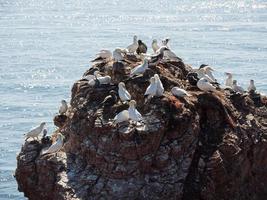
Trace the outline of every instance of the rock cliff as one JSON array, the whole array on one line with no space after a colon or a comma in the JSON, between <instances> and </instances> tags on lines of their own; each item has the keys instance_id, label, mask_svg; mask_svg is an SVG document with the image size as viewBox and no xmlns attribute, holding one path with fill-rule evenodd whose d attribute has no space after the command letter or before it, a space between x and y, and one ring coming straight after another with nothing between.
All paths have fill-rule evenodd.
<instances>
[{"instance_id":1,"label":"rock cliff","mask_svg":"<svg viewBox=\"0 0 267 200\"><path fill-rule=\"evenodd\" d=\"M40 156L40 151L51 144L51 139L45 138L40 141L26 141L17 157L17 167L15 175L19 191L24 192L25 196L33 200L64 200L69 199L73 200L110 199L181 199L185 200L194 199L211 200L218 199L237 199L241 200L266 199L267 195L267 108L260 100L257 94L240 95L228 90L219 89L214 93L200 91L196 86L192 85L190 79L191 67L181 62L162 61L156 65L151 65L143 75L131 78L128 75L130 70L141 61L132 57L128 62L106 62L98 64L86 71L84 75L91 74L97 68L104 74L112 76L112 83L107 85L89 86L87 80L82 79L74 83L68 114L55 116L54 121L59 130L65 137L65 144L61 151L56 154L49 154ZM115 105L102 107L101 103L111 90L118 90L119 81L124 81L128 90L137 102L137 108L144 118L143 122L139 124L124 123L117 125L112 124L112 120L117 113L128 108L128 104L118 101ZM149 78L158 73L165 88L164 96L147 100L143 95L149 83ZM170 91L173 86L179 86L190 92L191 97L179 98L174 97Z\"/></svg>"}]
</instances>

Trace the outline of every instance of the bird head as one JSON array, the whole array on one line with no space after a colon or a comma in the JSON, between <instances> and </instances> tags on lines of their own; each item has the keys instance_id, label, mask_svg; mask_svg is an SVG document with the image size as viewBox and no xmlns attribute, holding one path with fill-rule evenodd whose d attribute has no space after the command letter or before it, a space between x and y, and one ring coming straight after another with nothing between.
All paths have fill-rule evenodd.
<instances>
[{"instance_id":1,"label":"bird head","mask_svg":"<svg viewBox=\"0 0 267 200\"><path fill-rule=\"evenodd\" d=\"M135 43L137 41L137 37L138 36L134 35L133 40Z\"/></svg>"},{"instance_id":2,"label":"bird head","mask_svg":"<svg viewBox=\"0 0 267 200\"><path fill-rule=\"evenodd\" d=\"M254 80L251 79L250 82L252 84L254 84Z\"/></svg>"},{"instance_id":3,"label":"bird head","mask_svg":"<svg viewBox=\"0 0 267 200\"><path fill-rule=\"evenodd\" d=\"M142 40L138 40L138 44L141 45L142 44Z\"/></svg>"},{"instance_id":4,"label":"bird head","mask_svg":"<svg viewBox=\"0 0 267 200\"><path fill-rule=\"evenodd\" d=\"M237 85L237 80L233 80L233 85Z\"/></svg>"},{"instance_id":5,"label":"bird head","mask_svg":"<svg viewBox=\"0 0 267 200\"><path fill-rule=\"evenodd\" d=\"M155 83L155 77L151 77L150 79L150 83Z\"/></svg>"},{"instance_id":6,"label":"bird head","mask_svg":"<svg viewBox=\"0 0 267 200\"><path fill-rule=\"evenodd\" d=\"M43 126L47 123L43 122L39 125L42 126Z\"/></svg>"},{"instance_id":7,"label":"bird head","mask_svg":"<svg viewBox=\"0 0 267 200\"><path fill-rule=\"evenodd\" d=\"M62 104L66 104L67 102L64 100L61 101Z\"/></svg>"},{"instance_id":8,"label":"bird head","mask_svg":"<svg viewBox=\"0 0 267 200\"><path fill-rule=\"evenodd\" d=\"M167 45L170 40L170 38L166 38L162 40L162 44Z\"/></svg>"},{"instance_id":9,"label":"bird head","mask_svg":"<svg viewBox=\"0 0 267 200\"><path fill-rule=\"evenodd\" d=\"M152 43L157 43L157 40L155 39L153 39Z\"/></svg>"},{"instance_id":10,"label":"bird head","mask_svg":"<svg viewBox=\"0 0 267 200\"><path fill-rule=\"evenodd\" d=\"M156 74L154 75L155 81L160 79L158 74Z\"/></svg>"},{"instance_id":11,"label":"bird head","mask_svg":"<svg viewBox=\"0 0 267 200\"><path fill-rule=\"evenodd\" d=\"M224 74L230 78L232 77L232 74L228 72L224 72L226 73Z\"/></svg>"},{"instance_id":12,"label":"bird head","mask_svg":"<svg viewBox=\"0 0 267 200\"><path fill-rule=\"evenodd\" d=\"M129 103L130 108L131 107L135 107L136 103L136 101L135 100L131 100Z\"/></svg>"},{"instance_id":13,"label":"bird head","mask_svg":"<svg viewBox=\"0 0 267 200\"><path fill-rule=\"evenodd\" d=\"M123 82L121 82L118 84L119 88L125 88L125 83Z\"/></svg>"}]
</instances>

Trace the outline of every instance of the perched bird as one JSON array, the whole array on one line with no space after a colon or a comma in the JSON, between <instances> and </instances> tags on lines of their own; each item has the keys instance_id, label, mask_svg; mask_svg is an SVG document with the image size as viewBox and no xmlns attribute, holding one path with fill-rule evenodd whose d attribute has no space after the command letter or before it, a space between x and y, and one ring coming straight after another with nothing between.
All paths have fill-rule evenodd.
<instances>
[{"instance_id":1,"label":"perched bird","mask_svg":"<svg viewBox=\"0 0 267 200\"><path fill-rule=\"evenodd\" d=\"M191 85L196 86L199 79L198 76L199 75L195 72L189 72L187 75L186 79L188 80Z\"/></svg>"},{"instance_id":2,"label":"perched bird","mask_svg":"<svg viewBox=\"0 0 267 200\"><path fill-rule=\"evenodd\" d=\"M114 119L114 123L117 124L122 122L130 120L129 119L129 114L128 110L124 110L122 111L115 116Z\"/></svg>"},{"instance_id":3,"label":"perched bird","mask_svg":"<svg viewBox=\"0 0 267 200\"><path fill-rule=\"evenodd\" d=\"M127 54L127 50L125 49L120 48L116 48L113 52L113 57L114 61L120 61L124 60L124 56L126 52Z\"/></svg>"},{"instance_id":4,"label":"perched bird","mask_svg":"<svg viewBox=\"0 0 267 200\"><path fill-rule=\"evenodd\" d=\"M162 46L167 46L168 48L168 43L170 40L170 38L164 38L162 41Z\"/></svg>"},{"instance_id":5,"label":"perched bird","mask_svg":"<svg viewBox=\"0 0 267 200\"><path fill-rule=\"evenodd\" d=\"M242 87L237 85L237 80L233 80L233 84L232 89L236 92L238 92L242 94L246 91L242 88Z\"/></svg>"},{"instance_id":6,"label":"perched bird","mask_svg":"<svg viewBox=\"0 0 267 200\"><path fill-rule=\"evenodd\" d=\"M155 54L157 52L160 47L158 46L157 41L155 38L152 42L152 48Z\"/></svg>"},{"instance_id":7,"label":"perched bird","mask_svg":"<svg viewBox=\"0 0 267 200\"><path fill-rule=\"evenodd\" d=\"M110 60L112 58L112 54L111 51L107 50L101 50L100 52L96 54L96 58L91 61L91 62L106 61Z\"/></svg>"},{"instance_id":8,"label":"perched bird","mask_svg":"<svg viewBox=\"0 0 267 200\"><path fill-rule=\"evenodd\" d=\"M163 55L164 55L163 58L167 60L174 61L178 61L176 62L181 61L183 60L180 58L166 46L164 46L168 48L166 50L165 48Z\"/></svg>"},{"instance_id":9,"label":"perched bird","mask_svg":"<svg viewBox=\"0 0 267 200\"><path fill-rule=\"evenodd\" d=\"M248 92L255 92L256 90L256 88L254 84L254 80L250 80L250 85L248 87Z\"/></svg>"},{"instance_id":10,"label":"perched bird","mask_svg":"<svg viewBox=\"0 0 267 200\"><path fill-rule=\"evenodd\" d=\"M156 97L157 96L162 96L164 92L164 88L162 83L160 79L158 74L156 74L154 75L155 81L155 82L157 85Z\"/></svg>"},{"instance_id":11,"label":"perched bird","mask_svg":"<svg viewBox=\"0 0 267 200\"><path fill-rule=\"evenodd\" d=\"M155 77L151 77L150 80L150 84L147 88L144 95L147 96L148 94L148 99L153 98L151 97L156 96L157 88L157 84L155 80Z\"/></svg>"},{"instance_id":12,"label":"perched bird","mask_svg":"<svg viewBox=\"0 0 267 200\"><path fill-rule=\"evenodd\" d=\"M148 68L148 59L145 58L142 64L137 66L133 69L131 70L130 77L135 76L133 75L143 74Z\"/></svg>"},{"instance_id":13,"label":"perched bird","mask_svg":"<svg viewBox=\"0 0 267 200\"><path fill-rule=\"evenodd\" d=\"M185 90L181 88L177 87L173 87L171 90L171 92L174 96L178 97L191 96L193 95L191 95Z\"/></svg>"},{"instance_id":14,"label":"perched bird","mask_svg":"<svg viewBox=\"0 0 267 200\"><path fill-rule=\"evenodd\" d=\"M164 52L168 50L170 50L165 46L163 46L159 48L156 52L156 54L149 56L151 57L150 59L150 63L157 63L161 60L162 60L164 56Z\"/></svg>"},{"instance_id":15,"label":"perched bird","mask_svg":"<svg viewBox=\"0 0 267 200\"><path fill-rule=\"evenodd\" d=\"M111 77L107 75L108 76L95 77L95 79L92 79L87 83L92 86L97 86L103 84L110 84L111 80Z\"/></svg>"},{"instance_id":16,"label":"perched bird","mask_svg":"<svg viewBox=\"0 0 267 200\"><path fill-rule=\"evenodd\" d=\"M136 52L139 56L139 54L144 53L144 55L147 51L147 46L141 41L143 40L138 40L138 49L137 47Z\"/></svg>"},{"instance_id":17,"label":"perched bird","mask_svg":"<svg viewBox=\"0 0 267 200\"><path fill-rule=\"evenodd\" d=\"M121 82L118 84L118 93L121 100L123 102L131 100L131 96L129 92L127 90L125 86L125 83Z\"/></svg>"},{"instance_id":18,"label":"perched bird","mask_svg":"<svg viewBox=\"0 0 267 200\"><path fill-rule=\"evenodd\" d=\"M38 139L39 134L42 132L44 127L46 123L44 122L43 121L40 125L29 132L25 134L24 134L26 138L25 141L29 140L27 139L30 138L36 138Z\"/></svg>"},{"instance_id":19,"label":"perched bird","mask_svg":"<svg viewBox=\"0 0 267 200\"><path fill-rule=\"evenodd\" d=\"M100 103L101 107L103 105L104 107L109 106L114 106L112 105L116 104L117 100L117 95L115 91L113 90L112 89L109 93L109 95L104 98L106 99L102 100L104 101Z\"/></svg>"},{"instance_id":20,"label":"perched bird","mask_svg":"<svg viewBox=\"0 0 267 200\"><path fill-rule=\"evenodd\" d=\"M207 75L211 78L212 82L216 82L217 81L214 77L212 73L212 71L214 71L210 66L205 66L204 68L206 76Z\"/></svg>"},{"instance_id":21,"label":"perched bird","mask_svg":"<svg viewBox=\"0 0 267 200\"><path fill-rule=\"evenodd\" d=\"M64 100L62 100L61 103L62 104L59 109L59 114L61 115L65 114L68 108L67 102Z\"/></svg>"},{"instance_id":22,"label":"perched bird","mask_svg":"<svg viewBox=\"0 0 267 200\"><path fill-rule=\"evenodd\" d=\"M232 74L227 72L225 74L227 77L225 82L225 86L228 87L232 88L233 84Z\"/></svg>"},{"instance_id":23,"label":"perched bird","mask_svg":"<svg viewBox=\"0 0 267 200\"><path fill-rule=\"evenodd\" d=\"M197 70L198 77L199 79L204 78L208 81L212 83L213 82L214 82L211 77L209 77L206 73L205 68L201 68Z\"/></svg>"},{"instance_id":24,"label":"perched bird","mask_svg":"<svg viewBox=\"0 0 267 200\"><path fill-rule=\"evenodd\" d=\"M138 47L137 37L138 36L134 35L133 40L133 44L129 45L126 49L127 49L129 53L135 53L135 51L136 51Z\"/></svg>"},{"instance_id":25,"label":"perched bird","mask_svg":"<svg viewBox=\"0 0 267 200\"><path fill-rule=\"evenodd\" d=\"M129 106L128 110L129 114L129 118L134 121L137 122L142 120L142 116L138 111L136 108L136 102L135 100L131 100L129 103Z\"/></svg>"},{"instance_id":26,"label":"perched bird","mask_svg":"<svg viewBox=\"0 0 267 200\"><path fill-rule=\"evenodd\" d=\"M201 79L197 82L197 86L200 90L205 91L216 91L216 88L212 85L211 85L207 79L203 77L204 78L199 78Z\"/></svg>"},{"instance_id":27,"label":"perched bird","mask_svg":"<svg viewBox=\"0 0 267 200\"><path fill-rule=\"evenodd\" d=\"M59 152L58 151L62 148L63 144L64 136L60 133L57 134L57 139L55 143L51 145L48 149L42 152L41 155L53 153Z\"/></svg>"}]
</instances>

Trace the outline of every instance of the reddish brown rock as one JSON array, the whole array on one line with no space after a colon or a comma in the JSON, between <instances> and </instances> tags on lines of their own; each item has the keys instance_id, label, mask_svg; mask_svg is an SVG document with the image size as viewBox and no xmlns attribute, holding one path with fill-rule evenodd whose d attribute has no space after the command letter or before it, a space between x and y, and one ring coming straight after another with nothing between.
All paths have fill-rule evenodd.
<instances>
[{"instance_id":1,"label":"reddish brown rock","mask_svg":"<svg viewBox=\"0 0 267 200\"><path fill-rule=\"evenodd\" d=\"M129 79L128 75L131 68L138 65L137 60L133 55L128 57L129 64L122 62L98 64L98 69L104 74L109 74L112 78L112 84L98 87L90 87L85 79L78 81L73 85L71 104L67 117L55 116L55 123L66 137L64 147L59 153L55 154L40 156L40 151L49 145L35 141L25 142L17 158L18 164L15 175L20 189L30 199L47 199L51 200L72 199L92 200L97 199L189 199L200 199L204 200L213 199L238 199L242 200L251 199L266 199L267 171L267 109L258 99L251 96L242 96L221 90L215 93L203 93L186 81L186 77L191 70L190 66L180 62L161 62L156 66L150 66L143 76L139 76ZM117 90L117 85L119 81L124 81L128 90L137 102L137 109L142 113L144 120L141 124L136 125L128 123L113 125L112 120L117 113L129 107L119 101L113 106L105 109L99 105L108 94L110 90ZM143 95L149 83L149 78L155 74L159 74L166 91L163 97L155 97L147 101ZM193 97L176 98L169 92L173 86L179 86L189 90ZM94 70L89 70L84 74L92 74Z\"/></svg>"}]
</instances>

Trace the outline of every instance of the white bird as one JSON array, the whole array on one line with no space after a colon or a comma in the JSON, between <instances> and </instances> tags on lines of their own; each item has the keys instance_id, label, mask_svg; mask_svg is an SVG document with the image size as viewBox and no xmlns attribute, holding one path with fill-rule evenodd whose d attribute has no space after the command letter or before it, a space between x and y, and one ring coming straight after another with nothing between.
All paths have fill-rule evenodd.
<instances>
[{"instance_id":1,"label":"white bird","mask_svg":"<svg viewBox=\"0 0 267 200\"><path fill-rule=\"evenodd\" d=\"M125 83L121 82L118 84L118 93L121 100L123 102L131 100L131 96L129 92L127 90L125 86Z\"/></svg>"},{"instance_id":2,"label":"white bird","mask_svg":"<svg viewBox=\"0 0 267 200\"><path fill-rule=\"evenodd\" d=\"M48 149L42 152L41 155L52 153L56 153L57 152L62 148L63 144L64 136L60 133L57 134L57 139L55 143L51 145Z\"/></svg>"},{"instance_id":3,"label":"white bird","mask_svg":"<svg viewBox=\"0 0 267 200\"><path fill-rule=\"evenodd\" d=\"M157 88L157 84L155 80L155 77L151 77L150 80L150 84L147 88L144 95L146 95L144 96L148 95L148 99L153 98L151 97L156 96Z\"/></svg>"},{"instance_id":4,"label":"white bird","mask_svg":"<svg viewBox=\"0 0 267 200\"><path fill-rule=\"evenodd\" d=\"M211 77L209 77L206 73L205 69L203 68L201 68L197 70L197 74L199 79L203 78L210 82L214 82Z\"/></svg>"},{"instance_id":5,"label":"white bird","mask_svg":"<svg viewBox=\"0 0 267 200\"><path fill-rule=\"evenodd\" d=\"M202 78L197 82L197 86L200 90L205 91L216 91L216 88L211 84L210 84L208 80L204 78Z\"/></svg>"},{"instance_id":6,"label":"white bird","mask_svg":"<svg viewBox=\"0 0 267 200\"><path fill-rule=\"evenodd\" d=\"M95 62L104 60L107 61L111 59L112 59L112 55L111 51L107 50L101 50L100 52L96 54L96 58L90 62Z\"/></svg>"},{"instance_id":7,"label":"white bird","mask_svg":"<svg viewBox=\"0 0 267 200\"><path fill-rule=\"evenodd\" d=\"M225 86L228 87L232 88L233 84L232 74L228 72L225 73L225 74L227 77L225 82Z\"/></svg>"},{"instance_id":8,"label":"white bird","mask_svg":"<svg viewBox=\"0 0 267 200\"><path fill-rule=\"evenodd\" d=\"M242 93L241 94L245 92L245 91L242 87L237 85L237 80L233 80L233 84L232 89L236 92Z\"/></svg>"},{"instance_id":9,"label":"white bird","mask_svg":"<svg viewBox=\"0 0 267 200\"><path fill-rule=\"evenodd\" d=\"M88 83L90 86L94 86L98 81L100 85L103 84L109 84L111 81L111 77L107 75L108 76L104 76L98 77L89 81Z\"/></svg>"},{"instance_id":10,"label":"white bird","mask_svg":"<svg viewBox=\"0 0 267 200\"><path fill-rule=\"evenodd\" d=\"M135 106L136 106L136 102L135 100L131 100L129 103L129 107L128 110L129 114L129 118L134 121L137 122L142 120L142 116L138 111Z\"/></svg>"},{"instance_id":11,"label":"white bird","mask_svg":"<svg viewBox=\"0 0 267 200\"><path fill-rule=\"evenodd\" d=\"M133 69L131 71L130 75L131 77L135 75L142 74L148 69L148 60L149 59L145 58L142 64L137 66Z\"/></svg>"},{"instance_id":12,"label":"white bird","mask_svg":"<svg viewBox=\"0 0 267 200\"><path fill-rule=\"evenodd\" d=\"M250 80L250 85L248 87L248 92L256 91L256 88L254 84L254 80Z\"/></svg>"},{"instance_id":13,"label":"white bird","mask_svg":"<svg viewBox=\"0 0 267 200\"><path fill-rule=\"evenodd\" d=\"M98 70L96 70L93 75L91 74L84 76L83 79L85 79L89 81L97 77L101 77L101 75L100 75Z\"/></svg>"},{"instance_id":14,"label":"white bird","mask_svg":"<svg viewBox=\"0 0 267 200\"><path fill-rule=\"evenodd\" d=\"M122 122L130 120L129 119L129 114L128 110L124 110L122 111L115 116L114 119L114 123L117 124Z\"/></svg>"},{"instance_id":15,"label":"white bird","mask_svg":"<svg viewBox=\"0 0 267 200\"><path fill-rule=\"evenodd\" d=\"M162 96L164 92L164 88L162 83L160 79L158 74L156 74L154 75L155 81L155 82L157 85L156 97L157 96Z\"/></svg>"},{"instance_id":16,"label":"white bird","mask_svg":"<svg viewBox=\"0 0 267 200\"><path fill-rule=\"evenodd\" d=\"M129 53L133 53L137 50L138 46L137 37L135 34L133 38L133 43L126 48L127 49Z\"/></svg>"},{"instance_id":17,"label":"white bird","mask_svg":"<svg viewBox=\"0 0 267 200\"><path fill-rule=\"evenodd\" d=\"M214 71L210 66L205 66L204 68L206 76L207 75L211 78L212 82L216 82L216 80L213 75L212 72L213 71Z\"/></svg>"},{"instance_id":18,"label":"white bird","mask_svg":"<svg viewBox=\"0 0 267 200\"><path fill-rule=\"evenodd\" d=\"M128 52L126 51L128 50L120 48L116 48L113 52L113 57L114 61L119 61L124 60L124 54Z\"/></svg>"},{"instance_id":19,"label":"white bird","mask_svg":"<svg viewBox=\"0 0 267 200\"><path fill-rule=\"evenodd\" d=\"M62 100L61 103L62 104L59 109L59 114L61 115L65 114L68 108L67 102L64 100Z\"/></svg>"},{"instance_id":20,"label":"white bird","mask_svg":"<svg viewBox=\"0 0 267 200\"><path fill-rule=\"evenodd\" d=\"M187 91L181 88L177 87L173 87L171 90L171 92L174 96L178 97L191 96L193 96L187 92Z\"/></svg>"},{"instance_id":21,"label":"white bird","mask_svg":"<svg viewBox=\"0 0 267 200\"><path fill-rule=\"evenodd\" d=\"M155 38L152 42L152 48L155 54L159 49L161 47L158 46L157 41Z\"/></svg>"},{"instance_id":22,"label":"white bird","mask_svg":"<svg viewBox=\"0 0 267 200\"><path fill-rule=\"evenodd\" d=\"M43 121L40 125L29 132L25 134L24 134L26 138L25 140L27 141L29 137L30 138L37 138L38 140L38 135L42 132L44 127L46 123L44 122Z\"/></svg>"}]
</instances>

